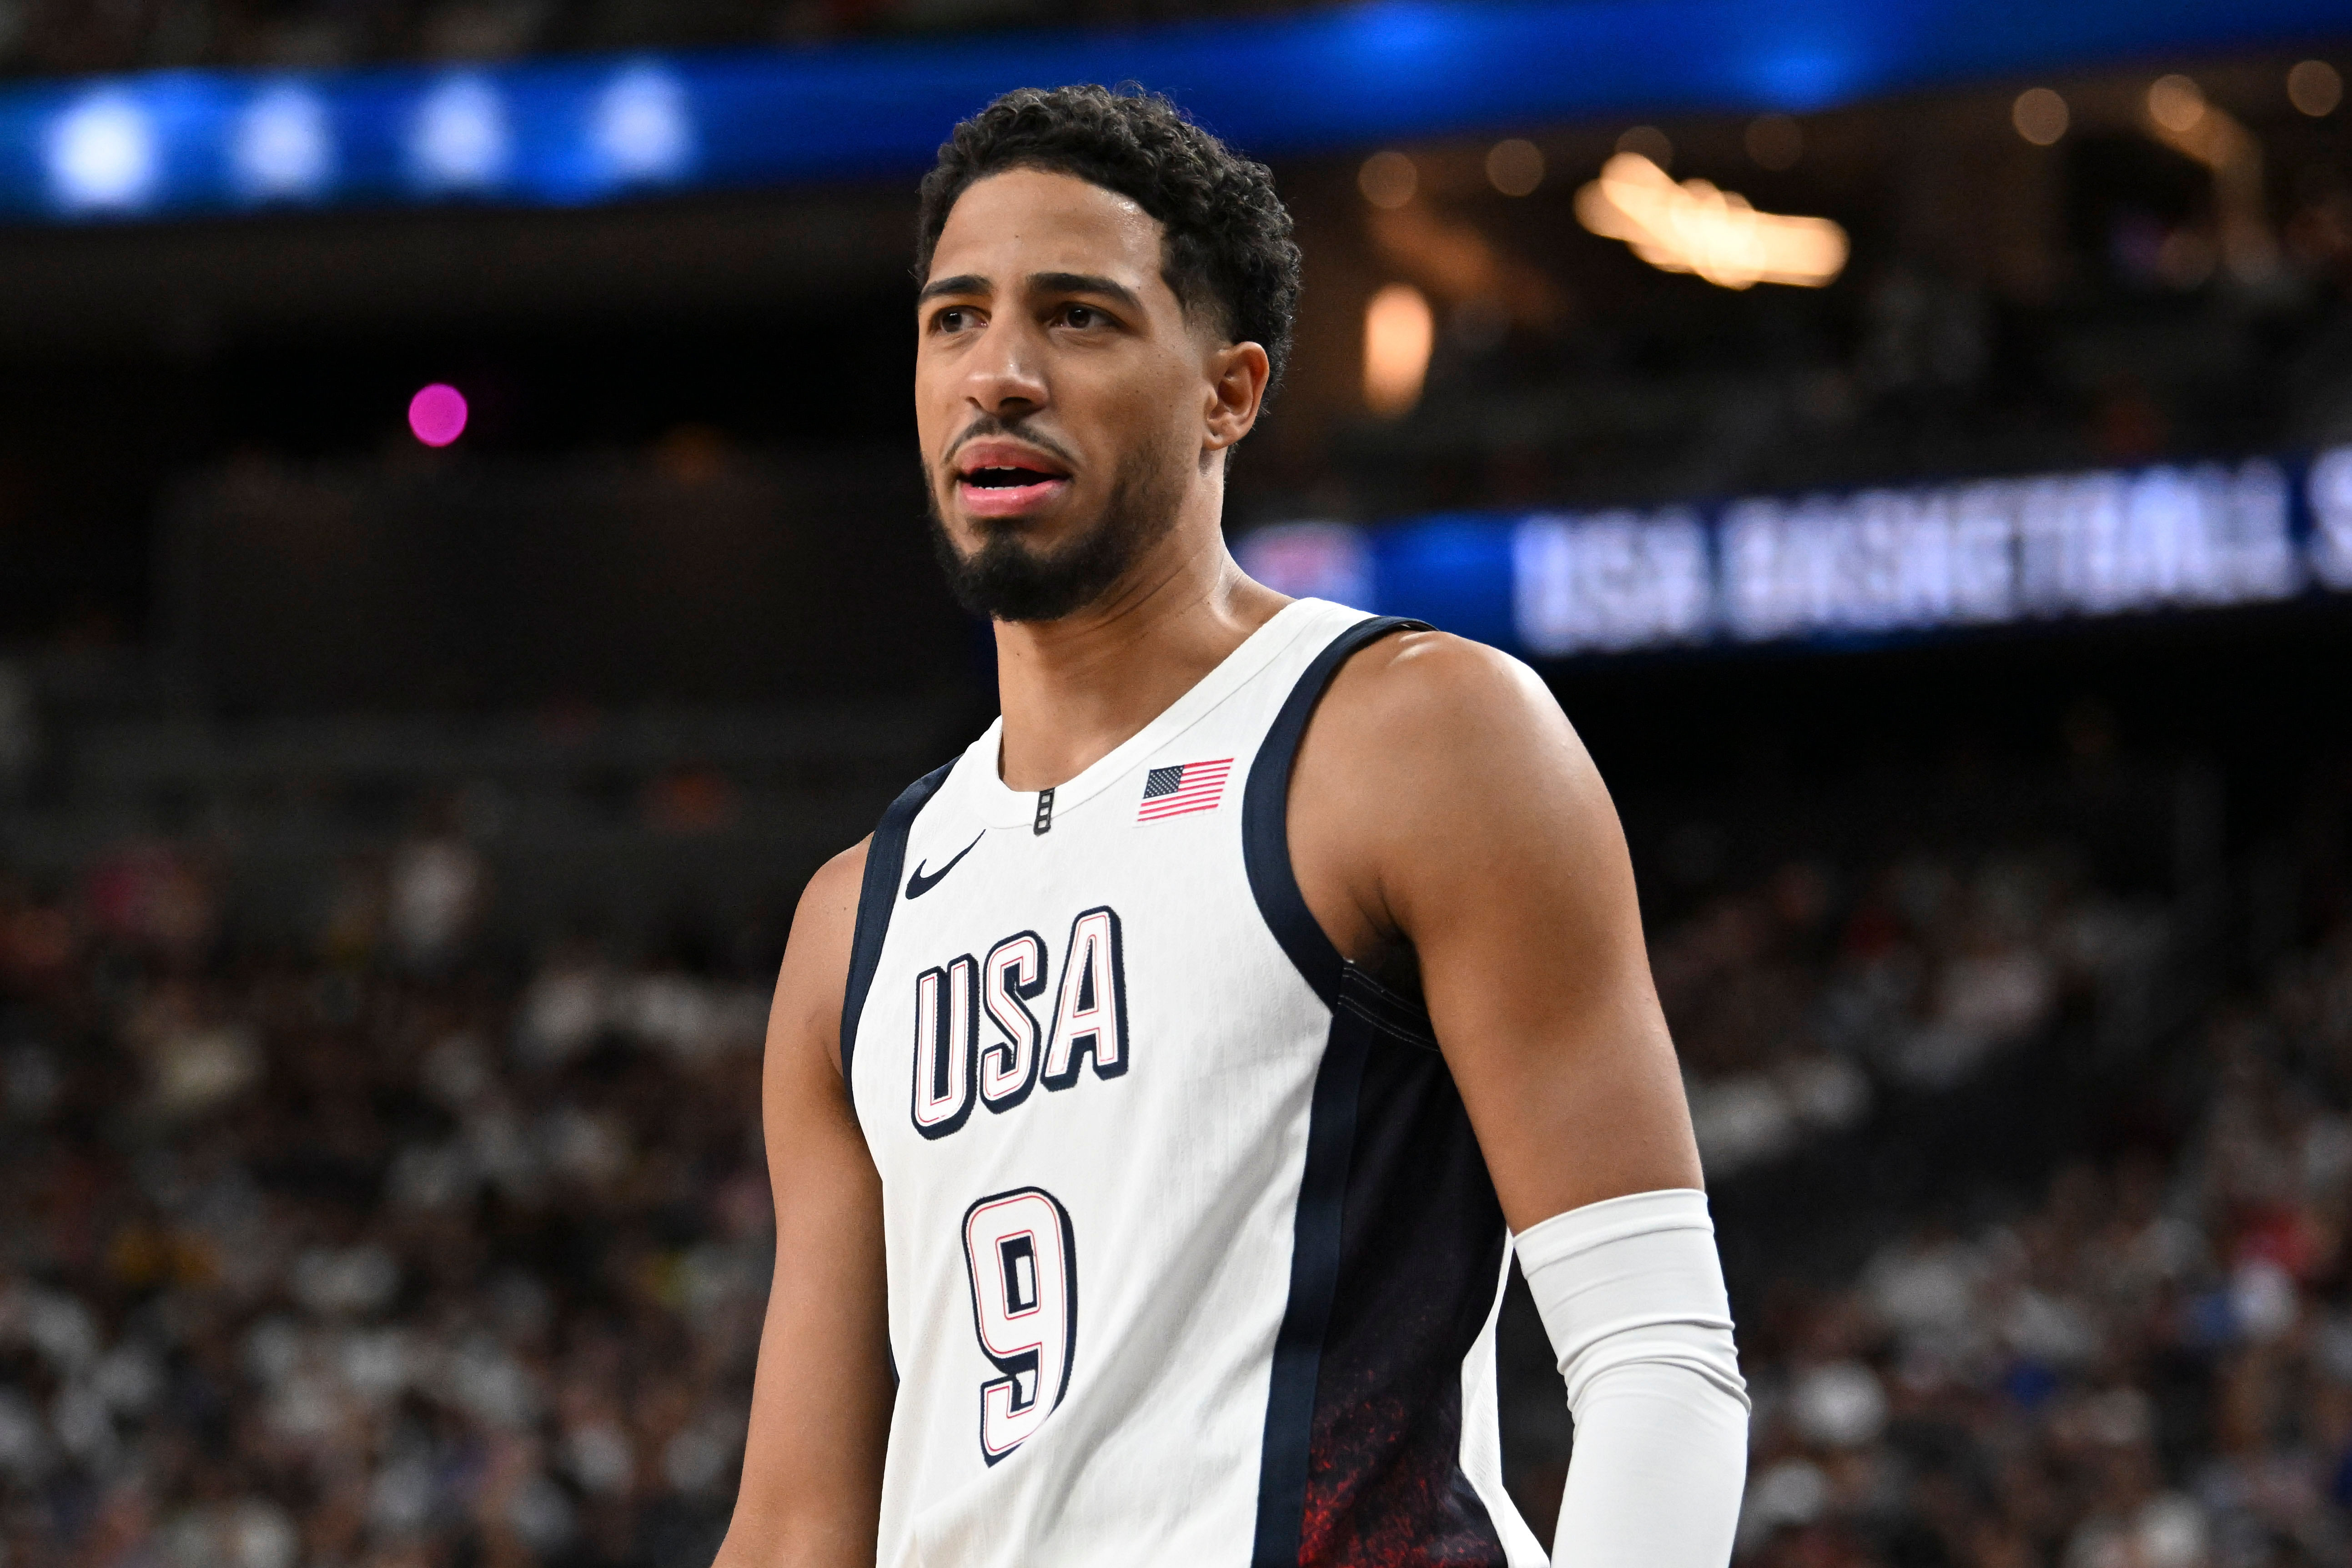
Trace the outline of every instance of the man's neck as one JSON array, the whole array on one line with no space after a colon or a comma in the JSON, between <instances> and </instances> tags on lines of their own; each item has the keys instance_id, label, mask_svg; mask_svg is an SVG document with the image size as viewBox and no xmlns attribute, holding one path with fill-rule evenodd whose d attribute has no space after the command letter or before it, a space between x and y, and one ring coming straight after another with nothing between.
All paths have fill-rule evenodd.
<instances>
[{"instance_id":1,"label":"man's neck","mask_svg":"<svg viewBox=\"0 0 2352 1568\"><path fill-rule=\"evenodd\" d=\"M1285 604L1283 596L1244 576L1224 549L1221 533L1179 528L1097 603L1060 621L994 625L1002 713L1001 774L1007 787L1024 792L1059 786L1138 732L1216 667Z\"/></svg>"}]
</instances>

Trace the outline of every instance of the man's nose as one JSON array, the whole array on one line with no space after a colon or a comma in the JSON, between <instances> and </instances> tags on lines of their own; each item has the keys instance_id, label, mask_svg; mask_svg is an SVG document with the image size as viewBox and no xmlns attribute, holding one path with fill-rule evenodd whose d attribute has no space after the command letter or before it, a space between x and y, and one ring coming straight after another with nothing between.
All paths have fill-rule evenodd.
<instances>
[{"instance_id":1,"label":"man's nose","mask_svg":"<svg viewBox=\"0 0 2352 1568\"><path fill-rule=\"evenodd\" d=\"M977 406L992 414L1042 407L1047 399L1047 384L1043 367L1043 346L1034 332L1024 330L1024 322L1001 320L990 322L975 353L968 362L966 395Z\"/></svg>"}]
</instances>

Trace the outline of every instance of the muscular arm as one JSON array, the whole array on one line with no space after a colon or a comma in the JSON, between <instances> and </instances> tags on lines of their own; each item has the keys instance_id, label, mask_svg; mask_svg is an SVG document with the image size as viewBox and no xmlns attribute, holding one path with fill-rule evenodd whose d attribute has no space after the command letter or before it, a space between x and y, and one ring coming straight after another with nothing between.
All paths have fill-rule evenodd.
<instances>
[{"instance_id":1,"label":"muscular arm","mask_svg":"<svg viewBox=\"0 0 2352 1568\"><path fill-rule=\"evenodd\" d=\"M882 1465L891 1404L879 1181L852 1112L839 1067L839 1024L866 849L863 844L832 860L812 879L798 907L780 974L767 1034L762 1100L766 1149L776 1209L777 1261L762 1333L741 1486L717 1568L870 1568L875 1553Z\"/></svg>"},{"instance_id":2,"label":"muscular arm","mask_svg":"<svg viewBox=\"0 0 2352 1568\"><path fill-rule=\"evenodd\" d=\"M1374 971L1415 968L1441 1044L1483 1151L1565 1379L1579 1436L1559 1517L1553 1561L1580 1568L1720 1568L1730 1554L1744 1479L1748 1409L1680 1078L1651 981L1627 854L1613 810L1591 763L1549 695L1523 666L1473 644L1422 633L1373 644L1341 671L1309 729L1297 767L1289 813L1294 864L1309 905L1344 954Z\"/></svg>"},{"instance_id":3,"label":"muscular arm","mask_svg":"<svg viewBox=\"0 0 2352 1568\"><path fill-rule=\"evenodd\" d=\"M1306 733L1294 775L1289 817L1294 865L1308 905L1345 956L1370 968L1407 952L1513 1229L1592 1202L1635 1192L1701 1185L1699 1165L1675 1061L1650 976L1630 862L1612 805L1591 761L1549 693L1526 667L1482 647L1433 632L1392 636L1362 651L1339 672Z\"/></svg>"}]
</instances>

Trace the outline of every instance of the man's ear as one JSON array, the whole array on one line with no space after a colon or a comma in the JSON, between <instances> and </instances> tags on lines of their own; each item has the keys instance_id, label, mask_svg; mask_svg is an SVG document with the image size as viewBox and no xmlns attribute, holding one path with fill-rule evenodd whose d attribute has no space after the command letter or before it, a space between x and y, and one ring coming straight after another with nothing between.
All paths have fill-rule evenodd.
<instances>
[{"instance_id":1,"label":"man's ear","mask_svg":"<svg viewBox=\"0 0 2352 1568\"><path fill-rule=\"evenodd\" d=\"M1270 375L1270 362L1263 346L1254 342L1241 342L1210 351L1205 366L1209 377L1203 431L1203 452L1228 449L1250 432L1261 411Z\"/></svg>"}]
</instances>

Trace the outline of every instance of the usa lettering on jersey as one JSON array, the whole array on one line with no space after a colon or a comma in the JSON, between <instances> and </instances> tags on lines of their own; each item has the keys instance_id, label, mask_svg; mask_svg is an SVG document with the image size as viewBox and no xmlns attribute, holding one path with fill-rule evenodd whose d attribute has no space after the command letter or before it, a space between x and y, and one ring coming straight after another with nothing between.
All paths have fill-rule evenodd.
<instances>
[{"instance_id":1,"label":"usa lettering on jersey","mask_svg":"<svg viewBox=\"0 0 2352 1568\"><path fill-rule=\"evenodd\" d=\"M1042 1025L1035 1006L1049 990L1046 948L1034 931L1022 931L994 942L982 960L965 952L917 975L910 1115L915 1129L926 1139L947 1138L965 1125L976 1103L1000 1114L1024 1102L1040 1083L1050 1091L1072 1088L1089 1061L1097 1079L1114 1079L1128 1071L1129 1049L1122 927L1116 910L1107 905L1087 909L1073 919L1050 1011ZM989 1039L982 1045L982 1014L990 1025Z\"/></svg>"}]
</instances>

